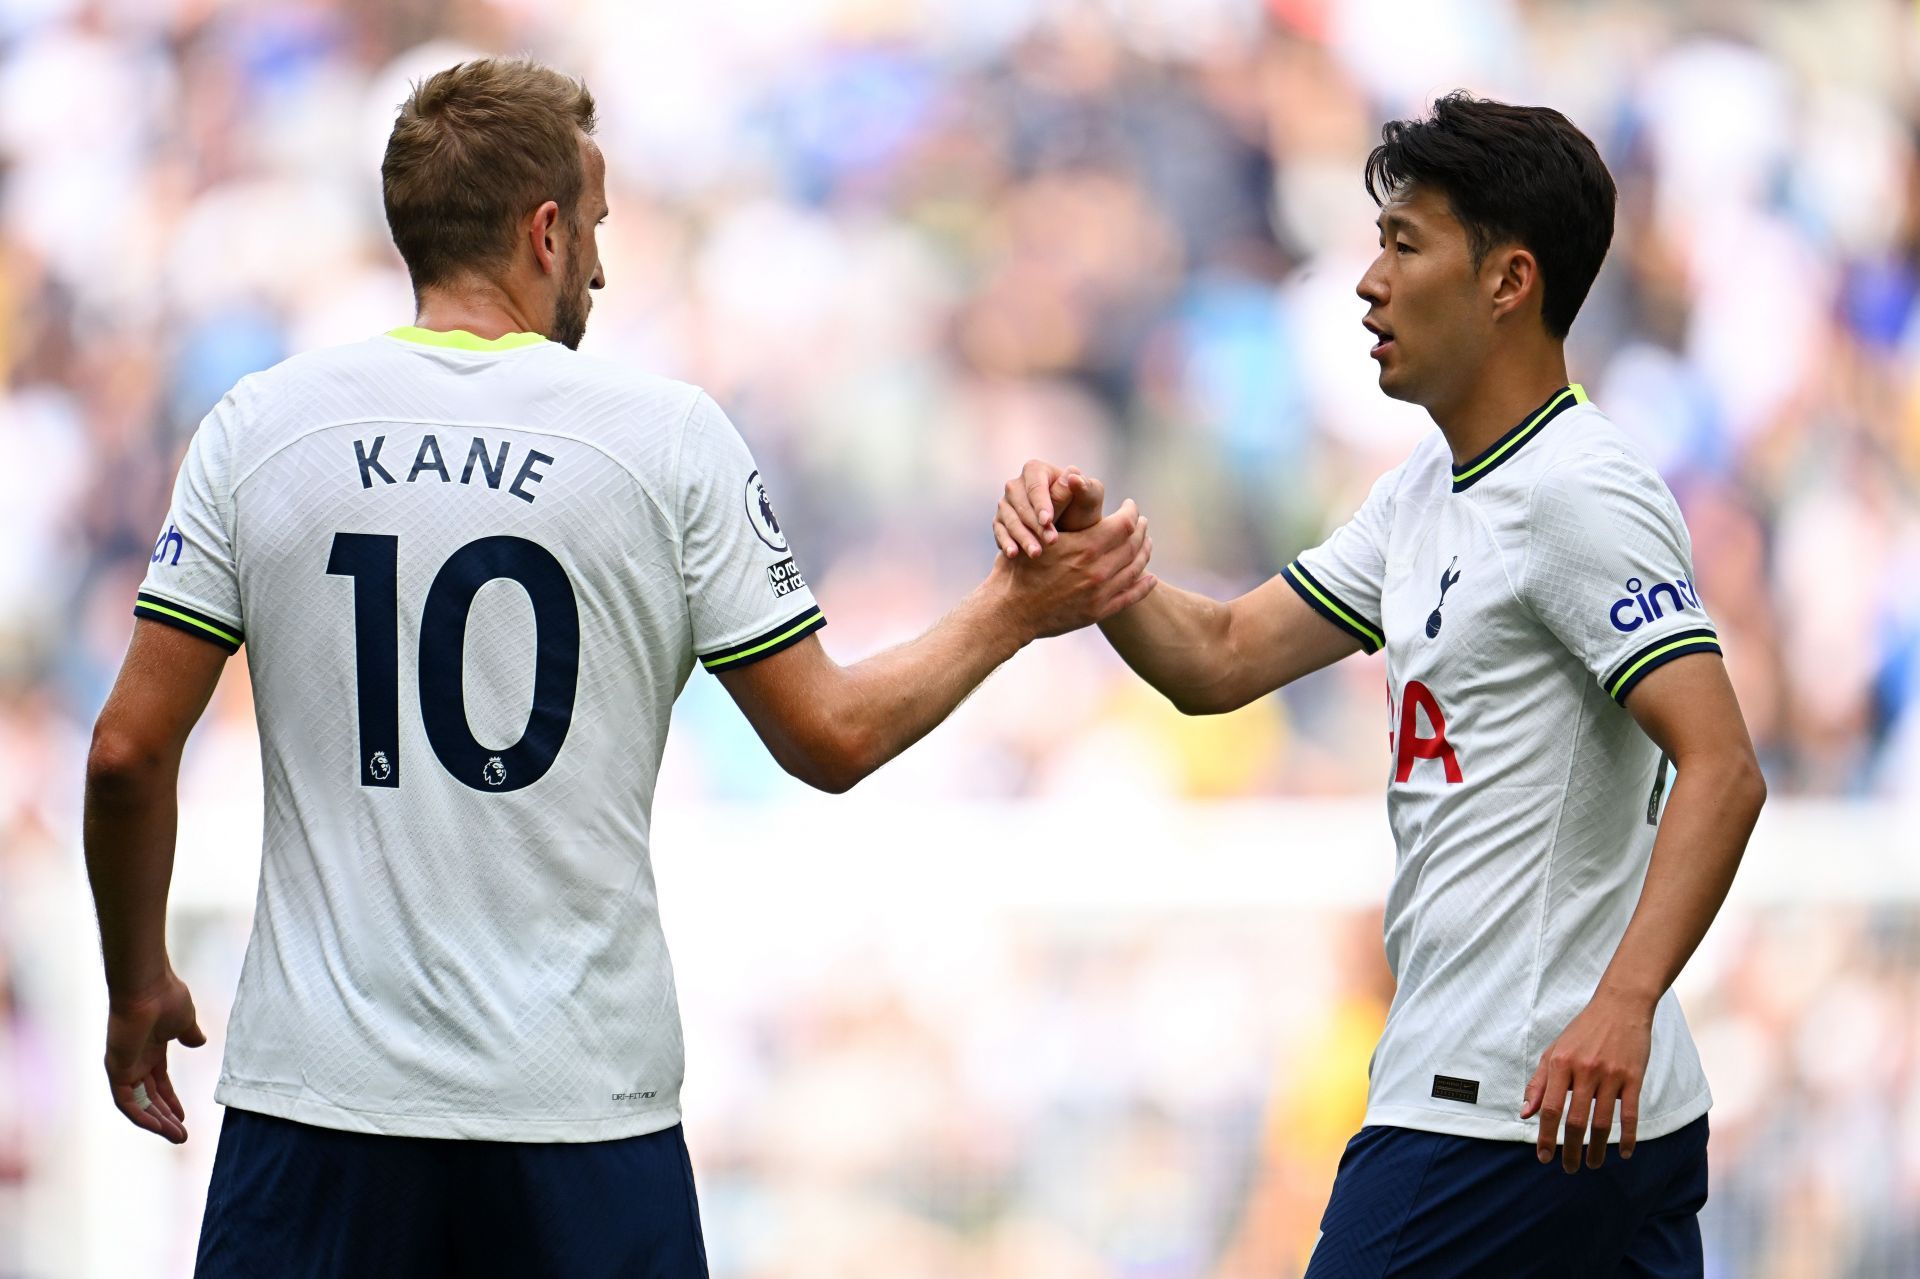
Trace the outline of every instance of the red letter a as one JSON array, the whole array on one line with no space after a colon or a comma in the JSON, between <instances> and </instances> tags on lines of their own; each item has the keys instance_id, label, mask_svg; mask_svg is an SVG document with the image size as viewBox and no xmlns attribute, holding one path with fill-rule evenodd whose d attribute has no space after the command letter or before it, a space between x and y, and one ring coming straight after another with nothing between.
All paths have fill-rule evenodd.
<instances>
[{"instance_id":1,"label":"red letter a","mask_svg":"<svg viewBox=\"0 0 1920 1279\"><path fill-rule=\"evenodd\" d=\"M1447 740L1445 717L1437 701L1425 685L1416 680L1407 683L1402 696L1401 718L1397 738L1396 783L1408 782L1415 759L1442 759L1447 782L1457 784L1464 780L1454 749ZM1433 731L1433 737L1417 736L1416 708L1424 711Z\"/></svg>"}]
</instances>

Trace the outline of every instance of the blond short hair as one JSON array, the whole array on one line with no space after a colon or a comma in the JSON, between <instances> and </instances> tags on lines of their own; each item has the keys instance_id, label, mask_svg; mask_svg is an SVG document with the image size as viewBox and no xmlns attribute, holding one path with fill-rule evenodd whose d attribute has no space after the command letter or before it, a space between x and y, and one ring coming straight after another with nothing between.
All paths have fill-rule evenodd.
<instances>
[{"instance_id":1,"label":"blond short hair","mask_svg":"<svg viewBox=\"0 0 1920 1279\"><path fill-rule=\"evenodd\" d=\"M528 59L487 58L460 63L416 83L393 127L382 164L383 201L393 240L408 268L416 294L464 275L504 267L512 258L518 221L550 198L558 204L563 217L574 223L585 182L580 135L594 133L595 105L583 82Z\"/></svg>"}]
</instances>

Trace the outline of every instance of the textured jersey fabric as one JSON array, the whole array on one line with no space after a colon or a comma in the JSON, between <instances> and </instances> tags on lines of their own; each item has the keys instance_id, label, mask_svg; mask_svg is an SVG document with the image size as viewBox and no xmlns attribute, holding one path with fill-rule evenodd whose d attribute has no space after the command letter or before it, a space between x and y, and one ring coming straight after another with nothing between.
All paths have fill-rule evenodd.
<instances>
[{"instance_id":1,"label":"textured jersey fabric","mask_svg":"<svg viewBox=\"0 0 1920 1279\"><path fill-rule=\"evenodd\" d=\"M1538 1125L1520 1120L1524 1089L1542 1053L1589 1001L1636 905L1655 836L1663 759L1621 703L1648 672L1685 654L1720 651L1693 578L1690 541L1676 503L1649 460L1574 386L1564 389L1475 460L1457 467L1437 433L1379 482L1355 517L1283 571L1311 606L1372 650L1385 647L1390 709L1388 808L1398 856L1385 914L1386 953L1398 986L1373 1063L1366 1123L1531 1142ZM1658 1002L1638 1124L1643 1139L1677 1130L1708 1110L1709 1091L1676 997L1669 991Z\"/></svg>"},{"instance_id":2,"label":"textured jersey fabric","mask_svg":"<svg viewBox=\"0 0 1920 1279\"><path fill-rule=\"evenodd\" d=\"M649 812L672 704L697 660L722 671L777 653L823 625L747 447L716 405L694 386L638 373L525 334L495 340L398 329L395 335L297 357L237 384L192 439L135 613L229 647L247 644L266 787L262 878L216 1097L224 1103L318 1126L388 1134L528 1141L598 1141L663 1129L679 1120L682 1029L650 871Z\"/></svg>"}]
</instances>

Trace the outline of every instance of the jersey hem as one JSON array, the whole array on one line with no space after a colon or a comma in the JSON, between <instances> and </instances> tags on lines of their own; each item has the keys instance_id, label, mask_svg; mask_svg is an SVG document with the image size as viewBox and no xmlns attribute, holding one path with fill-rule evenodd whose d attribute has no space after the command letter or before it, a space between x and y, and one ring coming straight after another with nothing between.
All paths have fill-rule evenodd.
<instances>
[{"instance_id":1,"label":"jersey hem","mask_svg":"<svg viewBox=\"0 0 1920 1279\"><path fill-rule=\"evenodd\" d=\"M1405 1104L1369 1105L1361 1126L1389 1126L1470 1138L1535 1143L1539 1132L1539 1120L1499 1119L1475 1113L1456 1114L1439 1108ZM1636 1140L1646 1141L1676 1132L1711 1110L1711 1090L1705 1086L1685 1101L1656 1114L1642 1116L1637 1126ZM1611 1135L1616 1142L1619 1135L1616 1128Z\"/></svg>"},{"instance_id":2,"label":"jersey hem","mask_svg":"<svg viewBox=\"0 0 1920 1279\"><path fill-rule=\"evenodd\" d=\"M553 1143L582 1143L615 1140L660 1131L682 1121L678 1105L597 1119L537 1119L469 1114L418 1115L378 1112L341 1106L305 1095L297 1095L221 1079L214 1092L215 1100L223 1105L327 1129L390 1136Z\"/></svg>"}]
</instances>

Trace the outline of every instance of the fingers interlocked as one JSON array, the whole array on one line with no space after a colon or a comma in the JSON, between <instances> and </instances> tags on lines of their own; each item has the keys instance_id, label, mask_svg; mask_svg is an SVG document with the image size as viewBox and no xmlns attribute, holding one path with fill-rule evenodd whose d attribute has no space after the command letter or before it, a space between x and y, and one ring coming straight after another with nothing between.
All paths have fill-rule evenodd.
<instances>
[{"instance_id":1,"label":"fingers interlocked","mask_svg":"<svg viewBox=\"0 0 1920 1279\"><path fill-rule=\"evenodd\" d=\"M1034 559L1063 533L1091 528L1101 518L1105 495L1104 484L1072 467L1062 468L1034 459L1025 464L1019 476L1007 482L996 508L993 530L998 549L1010 559L1024 554Z\"/></svg>"}]
</instances>

